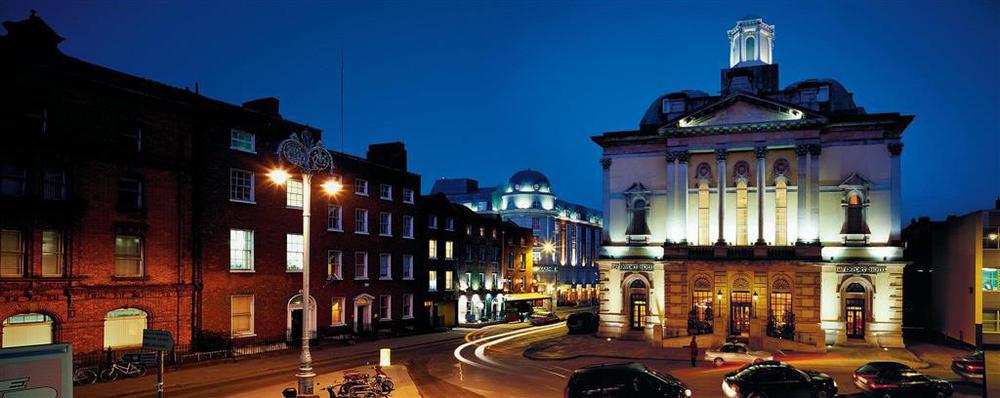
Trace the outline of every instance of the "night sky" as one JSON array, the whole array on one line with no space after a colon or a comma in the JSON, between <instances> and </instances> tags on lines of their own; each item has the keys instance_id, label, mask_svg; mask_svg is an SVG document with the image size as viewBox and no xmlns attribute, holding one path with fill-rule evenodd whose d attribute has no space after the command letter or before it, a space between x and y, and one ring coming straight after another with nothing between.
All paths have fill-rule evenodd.
<instances>
[{"instance_id":1,"label":"night sky","mask_svg":"<svg viewBox=\"0 0 1000 398\"><path fill-rule=\"evenodd\" d=\"M98 64L181 87L199 85L202 94L237 104L263 96L279 96L284 117L324 129L328 147L340 149L339 62L343 52L346 66L345 112L346 152L363 156L368 143L401 140L408 146L411 170L423 175L425 193L437 178L469 176L488 186L503 182L516 170L530 167L548 174L559 197L600 208L599 148L588 138L606 131L635 129L645 109L659 94L691 88L718 94L720 69L729 66L726 32L741 17L753 13L776 25L774 58L781 68L781 87L805 78L834 78L843 83L869 112L899 112L917 116L904 135L903 170L904 224L921 214L936 218L991 207L1000 190L1000 43L995 32L1000 23L1000 2L793 2L749 5L745 3L509 2L356 3L270 2L48 2L3 0L0 4L0 20L22 20L33 7L66 40L60 47L65 53Z\"/></svg>"}]
</instances>

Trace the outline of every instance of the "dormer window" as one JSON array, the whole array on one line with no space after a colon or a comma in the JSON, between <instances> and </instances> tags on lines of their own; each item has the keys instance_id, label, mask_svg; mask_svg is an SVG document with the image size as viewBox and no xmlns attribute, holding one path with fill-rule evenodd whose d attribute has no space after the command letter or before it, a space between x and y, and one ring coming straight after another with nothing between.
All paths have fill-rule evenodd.
<instances>
[{"instance_id":1,"label":"dormer window","mask_svg":"<svg viewBox=\"0 0 1000 398\"><path fill-rule=\"evenodd\" d=\"M686 103L684 99L664 99L662 102L662 112L665 114L681 112L684 112Z\"/></svg>"},{"instance_id":2,"label":"dormer window","mask_svg":"<svg viewBox=\"0 0 1000 398\"><path fill-rule=\"evenodd\" d=\"M824 102L829 101L829 85L819 86L816 96L816 101L819 102Z\"/></svg>"}]
</instances>

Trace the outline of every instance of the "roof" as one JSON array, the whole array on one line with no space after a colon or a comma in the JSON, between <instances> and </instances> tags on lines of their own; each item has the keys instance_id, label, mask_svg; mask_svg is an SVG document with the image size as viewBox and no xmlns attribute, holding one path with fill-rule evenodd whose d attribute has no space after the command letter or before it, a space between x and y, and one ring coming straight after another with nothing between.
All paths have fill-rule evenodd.
<instances>
[{"instance_id":1,"label":"roof","mask_svg":"<svg viewBox=\"0 0 1000 398\"><path fill-rule=\"evenodd\" d=\"M508 181L512 188L516 190L522 190L518 187L534 187L529 190L537 190L542 187L552 188L548 178L543 174L537 171L530 169L526 169L517 172L510 177Z\"/></svg>"}]
</instances>

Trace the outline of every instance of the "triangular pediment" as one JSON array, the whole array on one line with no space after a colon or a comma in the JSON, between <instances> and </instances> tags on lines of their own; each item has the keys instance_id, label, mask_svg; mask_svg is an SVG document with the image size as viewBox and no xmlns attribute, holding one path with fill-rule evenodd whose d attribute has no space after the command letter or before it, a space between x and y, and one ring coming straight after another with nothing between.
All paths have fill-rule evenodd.
<instances>
[{"instance_id":1,"label":"triangular pediment","mask_svg":"<svg viewBox=\"0 0 1000 398\"><path fill-rule=\"evenodd\" d=\"M871 185L871 181L861 175L857 173L851 173L839 186L843 189L848 188L867 187Z\"/></svg>"},{"instance_id":2,"label":"triangular pediment","mask_svg":"<svg viewBox=\"0 0 1000 398\"><path fill-rule=\"evenodd\" d=\"M767 99L740 93L728 97L694 111L677 119L675 126L681 128L692 128L713 126L764 124L778 122L797 121L819 117L809 111Z\"/></svg>"}]
</instances>

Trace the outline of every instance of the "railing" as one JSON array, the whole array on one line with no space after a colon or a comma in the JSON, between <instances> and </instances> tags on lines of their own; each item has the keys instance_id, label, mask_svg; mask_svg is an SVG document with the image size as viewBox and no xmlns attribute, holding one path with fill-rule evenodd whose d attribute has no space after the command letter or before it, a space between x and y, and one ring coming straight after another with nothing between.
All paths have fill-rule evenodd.
<instances>
[{"instance_id":1,"label":"railing","mask_svg":"<svg viewBox=\"0 0 1000 398\"><path fill-rule=\"evenodd\" d=\"M821 257L822 246L816 245L776 246L751 245L729 246L710 246L666 245L664 249L664 258L698 259L817 259Z\"/></svg>"}]
</instances>

